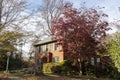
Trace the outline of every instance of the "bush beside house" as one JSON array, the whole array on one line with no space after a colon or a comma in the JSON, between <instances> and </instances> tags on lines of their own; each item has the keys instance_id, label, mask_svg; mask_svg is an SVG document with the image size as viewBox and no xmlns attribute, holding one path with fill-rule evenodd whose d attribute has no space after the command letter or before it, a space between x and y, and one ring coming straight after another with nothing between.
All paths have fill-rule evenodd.
<instances>
[{"instance_id":1,"label":"bush beside house","mask_svg":"<svg viewBox=\"0 0 120 80\"><path fill-rule=\"evenodd\" d=\"M62 61L64 62L52 63L54 62L48 63L43 64L43 73L54 73L64 75L69 75L78 74L77 70L78 72L79 70L77 66L73 66L71 63L71 61Z\"/></svg>"},{"instance_id":2,"label":"bush beside house","mask_svg":"<svg viewBox=\"0 0 120 80\"><path fill-rule=\"evenodd\" d=\"M49 63L44 63L43 66L43 72L44 74L49 73L55 74L64 75L70 76L84 78L82 77L87 78L97 78L95 77L108 78L119 79L118 76L117 76L111 72L113 71L113 72L115 71L111 69L113 68L109 68L106 70L98 68L99 69L94 68L97 66L93 65L89 64L91 63L86 64L86 68L87 72L86 70L86 75L80 75L79 70L79 66L78 65L74 65L74 61L64 60L66 61L60 62L56 62L58 63L53 62Z\"/></svg>"}]
</instances>

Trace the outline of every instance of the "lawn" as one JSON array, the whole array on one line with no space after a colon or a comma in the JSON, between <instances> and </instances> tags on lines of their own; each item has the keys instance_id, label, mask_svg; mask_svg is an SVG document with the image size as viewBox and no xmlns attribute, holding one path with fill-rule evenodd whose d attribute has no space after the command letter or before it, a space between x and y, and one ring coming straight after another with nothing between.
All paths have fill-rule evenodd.
<instances>
[{"instance_id":1,"label":"lawn","mask_svg":"<svg viewBox=\"0 0 120 80\"><path fill-rule=\"evenodd\" d=\"M97 79L98 78L92 79L90 79L86 78L88 79L82 78L76 78L65 76L55 75L51 74L47 75L46 73L46 75L42 75L36 76L31 74L19 73L12 73L8 76L11 77L13 76L18 78L14 79L15 80L21 79L20 80L22 79L27 80L113 80L111 79L105 79L101 78ZM0 72L0 80L14 80L12 78L10 79L5 79L5 75L4 72Z\"/></svg>"},{"instance_id":2,"label":"lawn","mask_svg":"<svg viewBox=\"0 0 120 80\"><path fill-rule=\"evenodd\" d=\"M31 75L27 75L23 77L25 78L23 79L30 80L113 80L111 79L105 79L101 78L97 79L98 78L93 79L89 79L79 78L74 78L65 76L55 75L45 75L37 76Z\"/></svg>"}]
</instances>

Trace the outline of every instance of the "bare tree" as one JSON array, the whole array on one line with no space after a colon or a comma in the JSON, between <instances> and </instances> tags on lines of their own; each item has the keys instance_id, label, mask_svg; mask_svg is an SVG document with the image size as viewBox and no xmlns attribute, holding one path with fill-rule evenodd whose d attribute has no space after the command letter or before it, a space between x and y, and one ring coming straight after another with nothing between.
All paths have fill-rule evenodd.
<instances>
[{"instance_id":1,"label":"bare tree","mask_svg":"<svg viewBox=\"0 0 120 80\"><path fill-rule=\"evenodd\" d=\"M26 0L0 0L0 37L1 39L4 38L2 39L7 38L5 37L8 36L7 39L5 39L5 41L2 40L0 42L3 41L4 45L6 41L7 42L11 44L8 44L7 44L6 48L8 45L14 46L12 47L16 47L16 45L20 47L20 45L17 45L20 40L23 41L20 39L25 39L22 37L24 37L28 36L25 34L27 34L25 30L24 31L23 27L28 24L29 20L28 22L28 18L30 18L31 14L26 12L27 11L26 6L27 8L27 4ZM15 38L11 38L10 35L12 35L12 37L15 32L16 34L14 37L17 37ZM18 34L16 33L21 34L20 35L16 35ZM23 35L24 36L21 36L21 35ZM6 33L7 35L5 35ZM12 39L14 40L11 40Z\"/></svg>"},{"instance_id":2,"label":"bare tree","mask_svg":"<svg viewBox=\"0 0 120 80\"><path fill-rule=\"evenodd\" d=\"M36 35L34 35L32 41L31 39L31 44L29 49L29 53L28 54L30 59L34 54L35 56L34 46L37 42L38 44L40 40L40 36Z\"/></svg>"},{"instance_id":3,"label":"bare tree","mask_svg":"<svg viewBox=\"0 0 120 80\"><path fill-rule=\"evenodd\" d=\"M120 34L120 22L119 24L120 21L118 21L115 23L116 29L117 27L117 32L119 32Z\"/></svg>"},{"instance_id":4,"label":"bare tree","mask_svg":"<svg viewBox=\"0 0 120 80\"><path fill-rule=\"evenodd\" d=\"M39 10L41 14L40 17L42 16L42 20L43 18L44 22L39 22L38 25L43 26L43 30L45 31L45 34L50 35L54 34L51 32L53 32L52 29L52 23L51 22L53 19L54 17L54 21L56 19L61 15L63 6L64 6L64 2L65 4L64 0L42 0L43 2L43 4L42 9ZM41 24L43 25L40 25Z\"/></svg>"},{"instance_id":5,"label":"bare tree","mask_svg":"<svg viewBox=\"0 0 120 80\"><path fill-rule=\"evenodd\" d=\"M114 21L110 23L109 22L109 27L110 25L113 30L115 32L113 33L118 32L120 33L120 20L115 20L117 21Z\"/></svg>"},{"instance_id":6,"label":"bare tree","mask_svg":"<svg viewBox=\"0 0 120 80\"><path fill-rule=\"evenodd\" d=\"M19 24L23 23L24 20L28 18L28 16L24 15L26 13L24 12L27 4L25 0L0 0L0 22L2 26L0 26L0 28L1 30L9 27L10 28L12 28L16 26L17 26L18 28Z\"/></svg>"}]
</instances>

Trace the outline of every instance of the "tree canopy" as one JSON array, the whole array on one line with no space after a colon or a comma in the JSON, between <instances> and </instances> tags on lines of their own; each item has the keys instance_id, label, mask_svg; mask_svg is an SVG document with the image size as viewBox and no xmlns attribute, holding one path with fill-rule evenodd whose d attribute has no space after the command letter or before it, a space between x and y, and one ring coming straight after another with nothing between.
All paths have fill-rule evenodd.
<instances>
[{"instance_id":1,"label":"tree canopy","mask_svg":"<svg viewBox=\"0 0 120 80\"><path fill-rule=\"evenodd\" d=\"M73 55L75 58L79 57L79 55L83 57L86 55L91 55L95 54L95 49L97 48L98 44L100 41L100 39L106 35L106 31L110 29L108 26L108 22L104 20L107 16L105 13L99 13L97 10L93 9L80 8L80 9L73 8L71 3L66 3L63 9L63 13L61 17L56 20L53 20L53 38L57 39L60 44L62 44L64 52L68 54L70 56L71 54L73 58Z\"/></svg>"},{"instance_id":2,"label":"tree canopy","mask_svg":"<svg viewBox=\"0 0 120 80\"><path fill-rule=\"evenodd\" d=\"M117 32L117 34L114 34L113 39L111 39L108 43L106 49L107 47L108 54L112 60L113 62L113 63L120 73L120 36Z\"/></svg>"},{"instance_id":3,"label":"tree canopy","mask_svg":"<svg viewBox=\"0 0 120 80\"><path fill-rule=\"evenodd\" d=\"M3 52L3 50L7 52L10 51L8 52L12 52L18 49L16 48L17 42L18 44L20 40L18 39L20 39L26 35L28 34L23 34L26 32L22 30L22 29L25 24L24 22L27 18L28 20L28 15L24 15L23 13L25 12L26 6L27 4L25 0L0 0L0 44L1 42L0 48L1 46L0 52Z\"/></svg>"}]
</instances>

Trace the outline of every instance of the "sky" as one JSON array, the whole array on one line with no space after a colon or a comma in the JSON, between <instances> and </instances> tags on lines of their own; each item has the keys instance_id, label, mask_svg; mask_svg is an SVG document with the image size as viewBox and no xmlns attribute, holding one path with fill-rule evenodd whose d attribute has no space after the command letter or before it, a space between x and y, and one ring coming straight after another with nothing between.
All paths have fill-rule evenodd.
<instances>
[{"instance_id":1,"label":"sky","mask_svg":"<svg viewBox=\"0 0 120 80\"><path fill-rule=\"evenodd\" d=\"M102 9L102 11L109 15L109 20L110 22L120 19L120 13L119 9L120 5L120 0L66 0L64 1L68 1L74 4L72 5L77 8L79 8L81 4L81 3L85 2L86 3L85 6L89 7L93 7L93 8L98 6L102 7L106 7ZM42 4L42 0L27 0L29 3L29 9L35 9L41 6Z\"/></svg>"},{"instance_id":2,"label":"sky","mask_svg":"<svg viewBox=\"0 0 120 80\"><path fill-rule=\"evenodd\" d=\"M120 4L120 0L64 0L64 1L68 2L66 1L73 3L73 7L77 8L81 8L80 7L83 2L85 2L85 6L89 8L97 8L98 6L103 7L105 7L101 9L102 11L108 15L108 22L112 23L110 22L117 22L115 21L120 20L120 8L119 10ZM30 10L34 10L32 9L36 10L36 9L41 7L43 4L42 0L27 0L29 5L28 8ZM114 27L113 26L111 31L108 31L108 33L114 33L117 29Z\"/></svg>"},{"instance_id":3,"label":"sky","mask_svg":"<svg viewBox=\"0 0 120 80\"><path fill-rule=\"evenodd\" d=\"M108 20L111 24L111 22L117 22L115 21L120 20L120 8L119 10L120 4L120 0L65 0L70 2L73 3L73 7L78 8L81 6L81 3L85 2L85 6L91 8L92 7L93 8L97 8L98 6L103 7L105 8L100 9L109 16L108 19ZM29 5L28 8L30 10L35 10L41 7L43 3L42 4L42 0L27 0ZM116 28L112 28L112 30L108 32L110 33L114 33L117 29Z\"/></svg>"}]
</instances>

